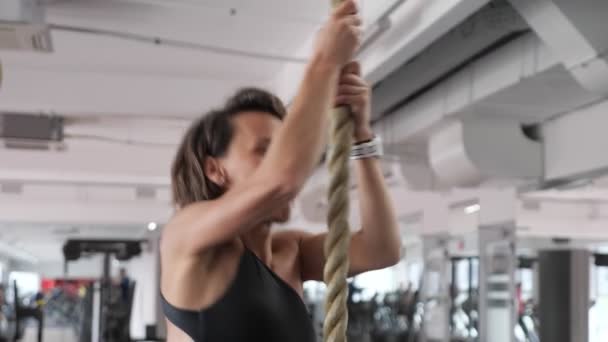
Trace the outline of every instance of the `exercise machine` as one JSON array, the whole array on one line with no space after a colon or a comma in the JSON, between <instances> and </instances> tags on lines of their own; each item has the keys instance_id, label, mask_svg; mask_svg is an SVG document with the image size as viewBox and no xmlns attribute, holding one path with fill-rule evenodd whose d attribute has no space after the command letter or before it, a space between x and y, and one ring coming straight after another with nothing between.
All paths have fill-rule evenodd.
<instances>
[{"instance_id":1,"label":"exercise machine","mask_svg":"<svg viewBox=\"0 0 608 342\"><path fill-rule=\"evenodd\" d=\"M99 254L103 255L103 269L100 281L93 284L88 288L84 303L84 312L79 339L80 342L130 342L129 328L135 283L130 284L126 301L122 300L119 290L113 288L111 277L111 263L114 258L121 261L125 261L141 254L144 240L68 240L63 247L65 262L65 271L68 272L68 262L77 260L84 256Z\"/></svg>"}]
</instances>

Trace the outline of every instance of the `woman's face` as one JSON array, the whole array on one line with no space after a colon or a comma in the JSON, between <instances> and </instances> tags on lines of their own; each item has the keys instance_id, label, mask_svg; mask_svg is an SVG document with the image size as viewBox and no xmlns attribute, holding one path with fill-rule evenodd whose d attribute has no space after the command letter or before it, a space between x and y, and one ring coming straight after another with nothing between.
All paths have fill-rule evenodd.
<instances>
[{"instance_id":1,"label":"woman's face","mask_svg":"<svg viewBox=\"0 0 608 342\"><path fill-rule=\"evenodd\" d=\"M230 187L240 183L252 175L261 163L269 147L272 140L278 132L281 125L282 121L272 115L262 112L244 112L232 117L233 134L231 143L225 156L218 159L219 167L222 168L226 178L226 187ZM278 208L275 221L283 222L289 219L289 204L284 208Z\"/></svg>"}]
</instances>

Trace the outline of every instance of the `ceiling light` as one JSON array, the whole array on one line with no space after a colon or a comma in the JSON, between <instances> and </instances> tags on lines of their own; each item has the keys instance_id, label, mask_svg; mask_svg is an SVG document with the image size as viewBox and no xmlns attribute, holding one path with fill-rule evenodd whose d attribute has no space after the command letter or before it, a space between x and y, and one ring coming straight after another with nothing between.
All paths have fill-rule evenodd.
<instances>
[{"instance_id":1,"label":"ceiling light","mask_svg":"<svg viewBox=\"0 0 608 342\"><path fill-rule=\"evenodd\" d=\"M471 205L464 208L464 212L467 214L472 214L480 211L481 207L479 204L473 204L475 205Z\"/></svg>"},{"instance_id":2,"label":"ceiling light","mask_svg":"<svg viewBox=\"0 0 608 342\"><path fill-rule=\"evenodd\" d=\"M149 231L153 231L157 229L157 223L155 222L151 222L147 224L149 225L147 226Z\"/></svg>"}]
</instances>

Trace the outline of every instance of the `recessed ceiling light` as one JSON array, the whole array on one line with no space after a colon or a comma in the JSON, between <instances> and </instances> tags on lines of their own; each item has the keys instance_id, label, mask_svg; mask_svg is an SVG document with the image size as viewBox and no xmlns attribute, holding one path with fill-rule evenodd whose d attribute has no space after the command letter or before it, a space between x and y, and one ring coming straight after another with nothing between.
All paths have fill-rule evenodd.
<instances>
[{"instance_id":1,"label":"recessed ceiling light","mask_svg":"<svg viewBox=\"0 0 608 342\"><path fill-rule=\"evenodd\" d=\"M157 223L155 222L151 222L147 224L149 225L147 226L149 231L153 231L157 229Z\"/></svg>"},{"instance_id":2,"label":"recessed ceiling light","mask_svg":"<svg viewBox=\"0 0 608 342\"><path fill-rule=\"evenodd\" d=\"M471 205L464 208L464 212L467 214L472 214L480 211L481 207L479 204L473 204L475 205Z\"/></svg>"}]
</instances>

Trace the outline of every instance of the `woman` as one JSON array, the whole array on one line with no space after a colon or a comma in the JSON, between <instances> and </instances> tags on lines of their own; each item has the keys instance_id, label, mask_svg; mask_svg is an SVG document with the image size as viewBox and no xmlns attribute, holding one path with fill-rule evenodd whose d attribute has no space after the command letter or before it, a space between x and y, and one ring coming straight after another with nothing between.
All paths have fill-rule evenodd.
<instances>
[{"instance_id":1,"label":"woman","mask_svg":"<svg viewBox=\"0 0 608 342\"><path fill-rule=\"evenodd\" d=\"M188 131L178 151L172 170L173 196L178 210L163 232L161 247L163 308L167 317L169 341L296 341L315 341L313 328L301 298L303 280L322 280L324 234L315 235L297 231L270 234L271 223L287 221L289 214L289 205L318 164L324 146L329 117L327 109L334 105L347 105L351 107L356 126L354 140L364 142L373 138L369 122L370 115L369 88L361 78L359 64L349 63L358 46L361 24L354 1L347 1L334 12L320 34L315 52L309 63L301 86L289 114L276 96L257 89L243 89L231 98L224 107L201 118ZM392 265L399 260L400 241L394 214L376 157L357 160L363 228L352 236L350 273L355 274Z\"/></svg>"}]
</instances>

